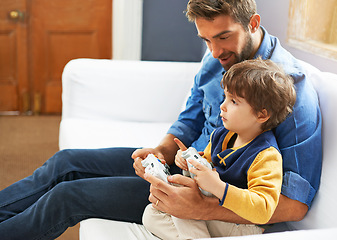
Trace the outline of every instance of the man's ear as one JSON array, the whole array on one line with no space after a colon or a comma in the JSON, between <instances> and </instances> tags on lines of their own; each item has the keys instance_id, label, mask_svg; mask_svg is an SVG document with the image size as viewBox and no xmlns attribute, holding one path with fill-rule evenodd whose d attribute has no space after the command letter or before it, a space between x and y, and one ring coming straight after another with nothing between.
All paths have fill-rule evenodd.
<instances>
[{"instance_id":1,"label":"man's ear","mask_svg":"<svg viewBox=\"0 0 337 240\"><path fill-rule=\"evenodd\" d=\"M261 19L259 14L254 14L250 19L249 27L252 34L253 33L254 33L259 29L260 25Z\"/></svg>"},{"instance_id":2,"label":"man's ear","mask_svg":"<svg viewBox=\"0 0 337 240\"><path fill-rule=\"evenodd\" d=\"M269 120L270 116L268 113L269 112L265 109L261 110L263 111L258 112L257 116L257 120L259 123L263 123Z\"/></svg>"}]
</instances>

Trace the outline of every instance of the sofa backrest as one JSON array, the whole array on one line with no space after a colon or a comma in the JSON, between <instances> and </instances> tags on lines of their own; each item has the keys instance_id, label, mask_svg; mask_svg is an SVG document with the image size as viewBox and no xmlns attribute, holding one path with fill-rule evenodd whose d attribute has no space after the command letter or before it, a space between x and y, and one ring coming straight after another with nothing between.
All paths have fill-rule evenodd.
<instances>
[{"instance_id":1,"label":"sofa backrest","mask_svg":"<svg viewBox=\"0 0 337 240\"><path fill-rule=\"evenodd\" d=\"M337 227L337 208L336 204L337 194L337 188L336 184L337 176L337 113L336 109L337 97L337 75L326 72L321 72L306 63L302 63L309 69L309 78L312 82L318 94L323 123L322 128L323 154L323 161L321 181L319 191L315 197L311 208L304 219L299 222L290 223L290 225L296 229L316 229Z\"/></svg>"},{"instance_id":2,"label":"sofa backrest","mask_svg":"<svg viewBox=\"0 0 337 240\"><path fill-rule=\"evenodd\" d=\"M188 62L131 61L115 60L89 59L76 59L69 62L64 69L62 79L63 88L62 99L63 104L62 119L70 118L110 120L141 122L167 122L171 123L176 120L181 109L186 93L190 92L194 77L200 67L200 63Z\"/></svg>"}]
</instances>

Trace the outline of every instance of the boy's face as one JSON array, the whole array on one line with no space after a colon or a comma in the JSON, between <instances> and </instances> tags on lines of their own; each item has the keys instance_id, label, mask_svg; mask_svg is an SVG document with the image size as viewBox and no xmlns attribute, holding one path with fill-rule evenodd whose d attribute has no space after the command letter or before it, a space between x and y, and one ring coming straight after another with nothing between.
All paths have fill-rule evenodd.
<instances>
[{"instance_id":1,"label":"boy's face","mask_svg":"<svg viewBox=\"0 0 337 240\"><path fill-rule=\"evenodd\" d=\"M257 129L261 127L260 123L258 123L258 116L254 113L252 108L248 102L243 98L235 96L230 93L226 89L224 90L225 96L225 100L220 106L221 111L220 115L222 119L224 127L229 130L235 132L239 134L246 133L253 130L253 129Z\"/></svg>"},{"instance_id":2,"label":"boy's face","mask_svg":"<svg viewBox=\"0 0 337 240\"><path fill-rule=\"evenodd\" d=\"M195 23L199 37L203 39L206 43L214 58L218 59L225 70L227 70L234 64L248 59L252 57L253 49L253 42L251 33L245 31L241 24L235 22L230 16L224 15L220 15L211 20L203 18L196 18Z\"/></svg>"}]
</instances>

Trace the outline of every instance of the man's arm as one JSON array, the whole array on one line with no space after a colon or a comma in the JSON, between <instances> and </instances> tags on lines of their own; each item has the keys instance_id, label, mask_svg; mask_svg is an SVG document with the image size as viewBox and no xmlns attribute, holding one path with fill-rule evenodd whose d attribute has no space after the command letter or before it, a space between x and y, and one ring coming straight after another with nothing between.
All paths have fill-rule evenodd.
<instances>
[{"instance_id":1,"label":"man's arm","mask_svg":"<svg viewBox=\"0 0 337 240\"><path fill-rule=\"evenodd\" d=\"M177 187L166 183L150 175L146 175L145 179L151 183L151 186L149 199L155 208L177 217L185 219L208 220L217 220L242 224L249 224L252 223L242 218L233 212L223 207L219 206L219 202L218 199L203 196L200 192L197 185L193 179L179 175L175 175L169 178L170 182L182 185L182 187ZM304 217L308 209L306 205L300 202L293 200L281 195L280 198L279 203L271 219L268 223L273 223L289 221L299 221ZM157 200L159 200L158 204L156 206Z\"/></svg>"},{"instance_id":2,"label":"man's arm","mask_svg":"<svg viewBox=\"0 0 337 240\"><path fill-rule=\"evenodd\" d=\"M302 220L305 216L308 210L308 206L305 204L296 200L291 199L281 194L279 200L279 202L275 211L272 217L269 222L271 225L271 223L275 223L289 221L298 221Z\"/></svg>"}]
</instances>

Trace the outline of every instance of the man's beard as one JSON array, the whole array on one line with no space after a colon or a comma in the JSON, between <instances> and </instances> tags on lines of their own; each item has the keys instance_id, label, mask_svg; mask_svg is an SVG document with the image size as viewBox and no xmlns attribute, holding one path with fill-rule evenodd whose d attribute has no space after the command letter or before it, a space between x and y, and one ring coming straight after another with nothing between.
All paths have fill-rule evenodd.
<instances>
[{"instance_id":1,"label":"man's beard","mask_svg":"<svg viewBox=\"0 0 337 240\"><path fill-rule=\"evenodd\" d=\"M245 46L239 55L235 55L236 59L236 63L243 62L241 61L247 60L249 59L253 51L253 41L251 35L248 33L247 32L246 39L246 44Z\"/></svg>"},{"instance_id":2,"label":"man's beard","mask_svg":"<svg viewBox=\"0 0 337 240\"><path fill-rule=\"evenodd\" d=\"M253 41L251 35L250 36L248 32L246 35L246 43L244 47L240 53L239 54L233 53L235 58L235 59L234 63L230 66L223 66L223 68L227 71L231 66L235 64L249 59L253 51Z\"/></svg>"}]
</instances>

